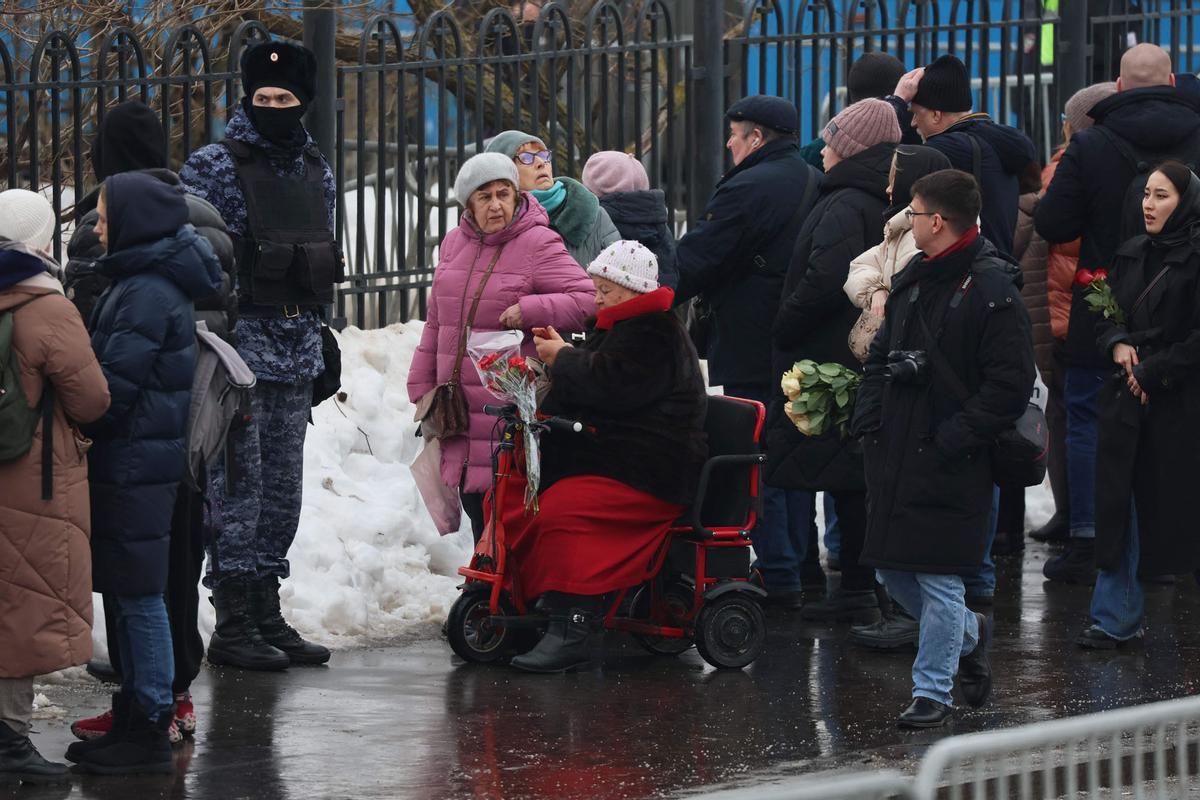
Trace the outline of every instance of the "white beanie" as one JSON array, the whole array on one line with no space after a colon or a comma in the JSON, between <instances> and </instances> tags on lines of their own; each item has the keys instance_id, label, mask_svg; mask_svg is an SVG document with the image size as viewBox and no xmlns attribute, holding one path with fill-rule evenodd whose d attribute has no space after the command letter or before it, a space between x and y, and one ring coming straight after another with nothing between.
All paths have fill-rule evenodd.
<instances>
[{"instance_id":1,"label":"white beanie","mask_svg":"<svg viewBox=\"0 0 1200 800\"><path fill-rule=\"evenodd\" d=\"M0 236L11 241L20 242L37 251L48 252L52 243L56 222L55 212L47 199L40 194L23 189L11 189L0 192Z\"/></svg>"},{"instance_id":2,"label":"white beanie","mask_svg":"<svg viewBox=\"0 0 1200 800\"><path fill-rule=\"evenodd\" d=\"M505 180L511 182L515 191L519 191L520 181L516 166L513 159L500 153L489 153L485 152L472 157L463 164L454 182L454 192L457 202L465 208L470 195L482 186L497 180Z\"/></svg>"},{"instance_id":3,"label":"white beanie","mask_svg":"<svg viewBox=\"0 0 1200 800\"><path fill-rule=\"evenodd\" d=\"M587 273L595 277L603 278L638 293L644 294L659 289L657 259L654 253L637 241L621 240L606 247L588 266Z\"/></svg>"}]
</instances>

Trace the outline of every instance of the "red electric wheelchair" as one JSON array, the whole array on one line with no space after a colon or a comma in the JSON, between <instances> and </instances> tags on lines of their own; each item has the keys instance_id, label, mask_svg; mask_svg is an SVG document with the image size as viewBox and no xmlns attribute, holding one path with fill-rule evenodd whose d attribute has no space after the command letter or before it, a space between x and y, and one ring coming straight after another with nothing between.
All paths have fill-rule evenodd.
<instances>
[{"instance_id":1,"label":"red electric wheelchair","mask_svg":"<svg viewBox=\"0 0 1200 800\"><path fill-rule=\"evenodd\" d=\"M705 425L710 456L702 468L694 504L671 530L655 557L650 581L612 593L606 605L602 627L630 633L645 649L660 655L678 655L694 645L703 659L716 668L739 669L756 660L765 643L765 618L760 604L766 592L750 582L750 530L755 526L760 508L761 437L765 413L761 403L734 397L709 397ZM544 615L509 596L504 587L509 557L501 515L493 513L470 564L458 570L465 579L461 594L450 610L447 632L452 649L466 661L481 663L502 661L533 648L547 623ZM493 508L504 508L510 478L518 468L523 425L513 406L487 406L488 413L499 418L499 444L494 455ZM584 435L581 424L557 418L536 423L541 433L558 436Z\"/></svg>"}]
</instances>

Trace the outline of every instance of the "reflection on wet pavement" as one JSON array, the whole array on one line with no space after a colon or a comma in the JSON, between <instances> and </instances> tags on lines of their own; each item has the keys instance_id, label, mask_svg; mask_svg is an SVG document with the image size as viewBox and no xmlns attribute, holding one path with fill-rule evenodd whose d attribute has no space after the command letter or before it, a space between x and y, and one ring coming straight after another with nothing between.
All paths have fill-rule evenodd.
<instances>
[{"instance_id":1,"label":"reflection on wet pavement","mask_svg":"<svg viewBox=\"0 0 1200 800\"><path fill-rule=\"evenodd\" d=\"M623 636L610 637L602 667L578 675L538 676L458 663L431 624L419 637L369 649L339 652L329 669L294 669L281 675L206 669L193 689L201 730L178 754L175 779L74 777L71 784L53 789L0 787L0 798L185 798L200 800L343 798L413 798L417 800L553 798L599 800L683 796L709 787L747 785L766 778L831 769L912 768L929 745L942 737L1194 693L1200 678L1200 650L1196 635L1200 596L1193 582L1148 587L1146 643L1116 652L1088 654L1072 644L1087 615L1088 589L1043 585L1040 569L1049 551L1032 545L1023 563L1001 563L994 616L996 689L992 704L980 710L961 710L946 731L906 733L894 729L894 718L908 702L912 651L879 654L844 643L845 626L826 630L785 612L770 612L771 640L763 657L744 672L716 672L691 652L673 660L649 656ZM68 721L97 711L108 702L102 686L49 687L45 691L66 712L61 720L39 720L36 742L46 756L58 758L71 740Z\"/></svg>"}]
</instances>

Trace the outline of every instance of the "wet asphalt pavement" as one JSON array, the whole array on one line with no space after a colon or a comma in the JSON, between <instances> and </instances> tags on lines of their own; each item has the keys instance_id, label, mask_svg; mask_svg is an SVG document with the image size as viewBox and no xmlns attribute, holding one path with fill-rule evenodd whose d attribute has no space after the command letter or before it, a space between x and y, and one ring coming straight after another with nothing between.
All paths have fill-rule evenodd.
<instances>
[{"instance_id":1,"label":"wet asphalt pavement","mask_svg":"<svg viewBox=\"0 0 1200 800\"><path fill-rule=\"evenodd\" d=\"M1032 543L1022 562L1000 562L993 656L996 683L992 703L979 710L961 709L945 730L906 734L893 721L908 702L912 651L878 654L845 643L845 625L826 627L800 621L798 614L771 610L769 642L763 657L745 671L719 672L707 667L693 651L678 658L650 657L623 635L609 635L602 664L589 672L560 676L524 675L502 666L484 667L459 663L432 625L403 641L336 653L330 667L265 674L205 668L193 689L200 729L178 752L174 777L122 778L77 777L57 788L0 786L0 798L192 799L409 798L428 800L470 798L615 800L687 796L706 788L750 785L758 780L825 770L912 769L930 744L949 734L979 731L1191 694L1200 686L1200 592L1190 579L1171 586L1147 586L1147 634L1144 643L1111 653L1081 652L1072 642L1085 621L1089 589L1044 584L1040 570L1050 551ZM47 757L59 758L72 738L68 721L106 708L106 689L98 684L46 687L62 718L38 719L35 742Z\"/></svg>"}]
</instances>

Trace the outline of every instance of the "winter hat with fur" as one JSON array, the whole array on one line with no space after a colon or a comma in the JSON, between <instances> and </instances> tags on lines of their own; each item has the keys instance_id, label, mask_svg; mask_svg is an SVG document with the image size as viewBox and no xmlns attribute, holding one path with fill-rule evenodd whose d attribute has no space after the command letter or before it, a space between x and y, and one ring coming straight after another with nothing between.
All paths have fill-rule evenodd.
<instances>
[{"instance_id":1,"label":"winter hat with fur","mask_svg":"<svg viewBox=\"0 0 1200 800\"><path fill-rule=\"evenodd\" d=\"M636 241L628 240L620 240L606 247L591 263L587 269L589 275L605 279L638 293L643 294L659 289L657 259L652 251Z\"/></svg>"},{"instance_id":2,"label":"winter hat with fur","mask_svg":"<svg viewBox=\"0 0 1200 800\"><path fill-rule=\"evenodd\" d=\"M888 102L875 98L868 98L857 102L844 109L827 124L822 135L826 144L843 159L852 157L880 143L898 143L901 139L901 132L894 109Z\"/></svg>"},{"instance_id":3,"label":"winter hat with fur","mask_svg":"<svg viewBox=\"0 0 1200 800\"><path fill-rule=\"evenodd\" d=\"M10 189L0 193L0 237L25 244L32 249L43 252L49 252L53 238L56 221L54 209L45 197L37 193L23 189Z\"/></svg>"},{"instance_id":4,"label":"winter hat with fur","mask_svg":"<svg viewBox=\"0 0 1200 800\"><path fill-rule=\"evenodd\" d=\"M590 157L583 168L581 180L585 187L600 198L618 192L645 191L650 189L648 176L644 167L634 156L620 151L600 151Z\"/></svg>"},{"instance_id":5,"label":"winter hat with fur","mask_svg":"<svg viewBox=\"0 0 1200 800\"><path fill-rule=\"evenodd\" d=\"M512 159L500 153L486 152L471 157L463 164L454 182L454 195L459 204L465 207L471 194L480 187L497 180L505 180L510 182L515 190L519 190L519 178L516 166Z\"/></svg>"},{"instance_id":6,"label":"winter hat with fur","mask_svg":"<svg viewBox=\"0 0 1200 800\"><path fill-rule=\"evenodd\" d=\"M1074 133L1090 128L1095 123L1089 113L1099 102L1116 93L1116 82L1102 82L1083 88L1072 95L1065 105L1066 120Z\"/></svg>"}]
</instances>

